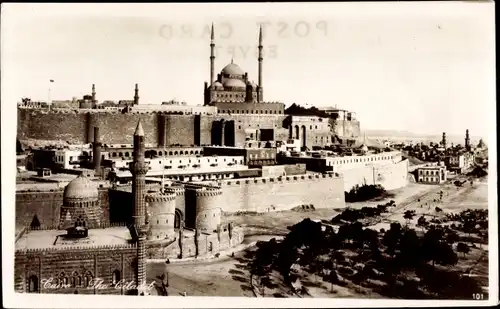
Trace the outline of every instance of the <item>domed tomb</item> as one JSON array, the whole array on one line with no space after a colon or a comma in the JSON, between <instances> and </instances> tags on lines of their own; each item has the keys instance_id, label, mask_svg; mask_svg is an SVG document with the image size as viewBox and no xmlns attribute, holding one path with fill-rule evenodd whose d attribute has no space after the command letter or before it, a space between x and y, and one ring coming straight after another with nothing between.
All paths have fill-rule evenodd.
<instances>
[{"instance_id":1,"label":"domed tomb","mask_svg":"<svg viewBox=\"0 0 500 309\"><path fill-rule=\"evenodd\" d=\"M76 229L98 228L100 225L100 218L102 214L99 201L99 194L97 186L91 179L83 175L80 175L68 184L65 188L63 196L63 204L60 210L60 220L59 229L67 229L67 230L71 228Z\"/></svg>"}]
</instances>

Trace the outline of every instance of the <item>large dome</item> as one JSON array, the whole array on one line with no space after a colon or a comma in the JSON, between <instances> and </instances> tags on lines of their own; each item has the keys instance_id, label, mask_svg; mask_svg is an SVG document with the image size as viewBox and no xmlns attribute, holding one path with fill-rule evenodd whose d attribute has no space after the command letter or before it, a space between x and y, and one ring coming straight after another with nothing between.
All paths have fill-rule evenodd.
<instances>
[{"instance_id":1,"label":"large dome","mask_svg":"<svg viewBox=\"0 0 500 309\"><path fill-rule=\"evenodd\" d=\"M224 82L224 87L228 87L228 88L232 87L237 88L246 88L246 86L244 82L238 79L226 79Z\"/></svg>"},{"instance_id":2,"label":"large dome","mask_svg":"<svg viewBox=\"0 0 500 309\"><path fill-rule=\"evenodd\" d=\"M231 75L238 75L242 76L245 74L244 72L238 65L231 62L231 63L227 65L222 69L221 74L224 75L226 74Z\"/></svg>"},{"instance_id":3,"label":"large dome","mask_svg":"<svg viewBox=\"0 0 500 309\"><path fill-rule=\"evenodd\" d=\"M98 198L98 190L96 185L86 176L80 175L66 186L64 192L64 200L94 200Z\"/></svg>"}]
</instances>

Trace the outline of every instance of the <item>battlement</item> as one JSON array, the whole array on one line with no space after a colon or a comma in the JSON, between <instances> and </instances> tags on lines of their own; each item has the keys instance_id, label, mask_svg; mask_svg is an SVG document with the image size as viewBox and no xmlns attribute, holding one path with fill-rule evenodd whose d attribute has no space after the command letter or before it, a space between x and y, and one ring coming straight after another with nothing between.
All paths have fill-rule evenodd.
<instances>
[{"instance_id":1,"label":"battlement","mask_svg":"<svg viewBox=\"0 0 500 309\"><path fill-rule=\"evenodd\" d=\"M178 196L183 195L185 194L185 190L184 186L180 185L172 185L174 186L169 186L164 188L165 192L173 193L177 195Z\"/></svg>"},{"instance_id":2,"label":"battlement","mask_svg":"<svg viewBox=\"0 0 500 309\"><path fill-rule=\"evenodd\" d=\"M236 180L232 179L233 180L223 180L218 182L219 186L223 187L224 186L236 186L244 184L265 184L280 183L295 182L304 181L306 182L312 180L330 178L342 178L341 174L335 173L329 174L315 174L287 176L271 177L264 177L252 178Z\"/></svg>"},{"instance_id":3,"label":"battlement","mask_svg":"<svg viewBox=\"0 0 500 309\"><path fill-rule=\"evenodd\" d=\"M43 248L21 249L17 249L14 254L40 254L53 253L63 251L70 251L72 252L83 251L87 253L90 251L97 251L101 252L103 250L114 251L118 250L131 249L137 249L137 243L129 243L131 244L109 245L94 245L86 246L88 245L76 246L72 246L72 245L56 247L48 248Z\"/></svg>"},{"instance_id":4,"label":"battlement","mask_svg":"<svg viewBox=\"0 0 500 309\"><path fill-rule=\"evenodd\" d=\"M170 193L162 193L159 192L155 193L151 193L146 195L145 198L146 202L151 203L167 202L174 201L177 195L175 192Z\"/></svg>"},{"instance_id":5,"label":"battlement","mask_svg":"<svg viewBox=\"0 0 500 309\"><path fill-rule=\"evenodd\" d=\"M199 196L217 196L222 195L222 191L221 188L215 187L202 187L204 188L199 188L195 189L196 194L197 198Z\"/></svg>"},{"instance_id":6,"label":"battlement","mask_svg":"<svg viewBox=\"0 0 500 309\"><path fill-rule=\"evenodd\" d=\"M32 193L30 194L42 193L55 192L55 193L64 191L64 187L59 187L61 188L49 189L36 189L32 188L28 189L16 190L16 193Z\"/></svg>"},{"instance_id":7,"label":"battlement","mask_svg":"<svg viewBox=\"0 0 500 309\"><path fill-rule=\"evenodd\" d=\"M45 225L47 226L35 227L28 227L30 226L25 227L26 229L26 233L28 233L31 231L51 230L59 230L59 226L57 225ZM126 227L127 225L126 223L122 222L117 222L113 223L100 223L98 227L100 229L110 228L117 227Z\"/></svg>"},{"instance_id":8,"label":"battlement","mask_svg":"<svg viewBox=\"0 0 500 309\"><path fill-rule=\"evenodd\" d=\"M100 108L94 109L81 108L77 109L73 108L50 108L44 107L26 106L18 106L18 109L29 110L33 112L38 112L41 114L141 114L174 115L199 115L203 114L210 115L213 113L207 112L206 113L200 112L193 112L178 110L170 110L172 111L161 110L161 105L158 105L160 109L156 110L149 110L135 109L132 107L128 110L124 112L125 106L117 106L117 109L104 109ZM190 106L189 107L195 108L198 106Z\"/></svg>"}]
</instances>

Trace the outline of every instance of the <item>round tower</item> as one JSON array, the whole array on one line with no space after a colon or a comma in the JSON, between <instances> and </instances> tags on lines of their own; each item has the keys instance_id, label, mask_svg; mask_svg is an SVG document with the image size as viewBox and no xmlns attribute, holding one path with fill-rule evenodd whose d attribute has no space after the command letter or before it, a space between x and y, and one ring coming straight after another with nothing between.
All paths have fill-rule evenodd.
<instances>
[{"instance_id":1,"label":"round tower","mask_svg":"<svg viewBox=\"0 0 500 309\"><path fill-rule=\"evenodd\" d=\"M176 195L175 202L175 209L176 215L174 228L180 228L180 226L181 222L185 221L185 189L183 185L181 184L173 184L173 185L165 187L164 191L169 194L171 193Z\"/></svg>"},{"instance_id":2,"label":"round tower","mask_svg":"<svg viewBox=\"0 0 500 309\"><path fill-rule=\"evenodd\" d=\"M198 230L211 233L216 231L218 226L221 222L222 211L221 206L221 200L222 192L220 188L216 187L204 187L196 189L196 216L195 225Z\"/></svg>"},{"instance_id":3,"label":"round tower","mask_svg":"<svg viewBox=\"0 0 500 309\"><path fill-rule=\"evenodd\" d=\"M156 192L154 193L150 193L145 196L149 215L149 227L148 240L156 240L173 239L175 236L174 225L176 193L164 193Z\"/></svg>"}]
</instances>

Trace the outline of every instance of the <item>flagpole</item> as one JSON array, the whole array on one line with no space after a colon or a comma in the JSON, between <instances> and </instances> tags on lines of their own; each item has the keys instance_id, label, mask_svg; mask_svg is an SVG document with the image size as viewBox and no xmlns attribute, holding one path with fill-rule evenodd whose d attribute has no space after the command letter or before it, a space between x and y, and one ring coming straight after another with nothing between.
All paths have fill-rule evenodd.
<instances>
[{"instance_id":1,"label":"flagpole","mask_svg":"<svg viewBox=\"0 0 500 309\"><path fill-rule=\"evenodd\" d=\"M50 79L49 81L48 94L48 99L49 111L51 108L52 103L51 100L51 84L54 83L54 80Z\"/></svg>"}]
</instances>

